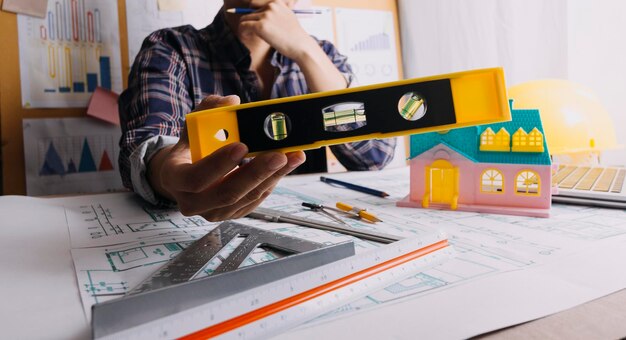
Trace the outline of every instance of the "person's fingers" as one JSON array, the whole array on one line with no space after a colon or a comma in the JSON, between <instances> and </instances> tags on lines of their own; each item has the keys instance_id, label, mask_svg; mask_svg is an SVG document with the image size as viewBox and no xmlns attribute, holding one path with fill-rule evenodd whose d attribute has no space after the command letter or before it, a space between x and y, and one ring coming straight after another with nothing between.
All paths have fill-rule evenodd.
<instances>
[{"instance_id":1,"label":"person's fingers","mask_svg":"<svg viewBox=\"0 0 626 340\"><path fill-rule=\"evenodd\" d=\"M260 205L273 191L277 183L276 183L263 192L260 198L242 207L238 210L231 214L230 218L234 219L241 218L246 216Z\"/></svg>"},{"instance_id":2,"label":"person's fingers","mask_svg":"<svg viewBox=\"0 0 626 340\"><path fill-rule=\"evenodd\" d=\"M186 215L202 214L210 209L224 209L224 211L235 209L240 200L247 194L275 172L287 163L285 156L279 153L272 153L258 156L250 162L244 165L211 185L202 191L178 192L178 200L180 207L182 213ZM244 176L236 176L233 179L233 174L239 174L245 167ZM193 181L190 181L184 185L193 185Z\"/></svg>"},{"instance_id":3,"label":"person's fingers","mask_svg":"<svg viewBox=\"0 0 626 340\"><path fill-rule=\"evenodd\" d=\"M298 153L291 153L287 155L277 154L288 160L282 166L274 165L277 169L268 171L267 159L275 155L266 154L258 156L252 161L225 177L221 184L215 186L202 193L179 193L179 204L184 215L193 215L198 214L204 217L223 218L228 218L243 207L265 198L264 194L270 188L276 185L279 179L283 177L294 169L304 161L305 157L303 152Z\"/></svg>"},{"instance_id":4,"label":"person's fingers","mask_svg":"<svg viewBox=\"0 0 626 340\"><path fill-rule=\"evenodd\" d=\"M276 172L287 164L287 158L284 154L276 152L271 152L259 155L248 163L243 165L236 171L228 174L213 193L213 198L210 191L207 199L215 203L217 208L235 204L252 191L252 195L261 194L254 190L257 187Z\"/></svg>"},{"instance_id":5,"label":"person's fingers","mask_svg":"<svg viewBox=\"0 0 626 340\"><path fill-rule=\"evenodd\" d=\"M239 218L244 217L251 212L262 203L264 199L271 194L271 189L262 194L260 198L242 207L238 205L225 208L212 209L200 215L204 218L209 221L221 221L229 219L235 219Z\"/></svg>"},{"instance_id":6,"label":"person's fingers","mask_svg":"<svg viewBox=\"0 0 626 340\"><path fill-rule=\"evenodd\" d=\"M247 188L248 192L239 197L237 201L237 206L240 207L250 204L262 198L265 193L266 193L277 184L279 180L288 174L305 161L305 156L303 152L296 152L285 155L287 159L287 164L272 174L260 183L252 188L249 187L244 189L243 187L235 189L245 191ZM244 166L236 173L229 175L229 179L230 183L234 184L238 183L238 176L246 176L246 170ZM220 191L229 189L223 189L224 186L220 187Z\"/></svg>"},{"instance_id":7,"label":"person's fingers","mask_svg":"<svg viewBox=\"0 0 626 340\"><path fill-rule=\"evenodd\" d=\"M292 171L305 161L306 158L304 152L298 151L287 154L288 161L287 165L270 177L240 200L238 205L230 209L226 212L226 209L220 209L221 211L226 213L227 218L234 219L243 217L252 211L263 202L263 200L269 196L278 183L280 179ZM255 191L261 194L253 193Z\"/></svg>"},{"instance_id":8,"label":"person's fingers","mask_svg":"<svg viewBox=\"0 0 626 340\"><path fill-rule=\"evenodd\" d=\"M172 154L166 165L175 170L170 172L169 175L162 179L165 186L176 191L181 192L197 193L205 190L212 185L219 181L231 171L239 165L248 152L247 146L239 142L226 145L195 163L191 164L189 154L183 150L172 150Z\"/></svg>"}]
</instances>

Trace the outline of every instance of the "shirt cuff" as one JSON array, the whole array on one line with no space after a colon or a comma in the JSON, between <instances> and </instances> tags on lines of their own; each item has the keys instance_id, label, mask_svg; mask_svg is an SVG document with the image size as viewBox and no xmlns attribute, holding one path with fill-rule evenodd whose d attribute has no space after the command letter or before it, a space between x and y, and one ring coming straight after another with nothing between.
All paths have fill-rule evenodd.
<instances>
[{"instance_id":1,"label":"shirt cuff","mask_svg":"<svg viewBox=\"0 0 626 340\"><path fill-rule=\"evenodd\" d=\"M152 188L146 176L147 170L147 165L153 156L160 150L165 147L176 144L179 140L179 137L167 136L153 136L140 144L130 155L131 174L131 180L134 192L140 195L143 199L152 204L160 206L174 206L176 203L157 194Z\"/></svg>"}]
</instances>

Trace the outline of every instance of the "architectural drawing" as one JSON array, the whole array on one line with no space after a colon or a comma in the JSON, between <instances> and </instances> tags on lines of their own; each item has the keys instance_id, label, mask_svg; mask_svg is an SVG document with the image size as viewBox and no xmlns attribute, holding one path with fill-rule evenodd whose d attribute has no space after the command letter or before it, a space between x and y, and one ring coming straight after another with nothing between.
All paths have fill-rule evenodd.
<instances>
[{"instance_id":1,"label":"architectural drawing","mask_svg":"<svg viewBox=\"0 0 626 340\"><path fill-rule=\"evenodd\" d=\"M494 215L472 212L401 208L395 206L395 201L405 195L409 183L408 168L380 172L376 178L369 173L352 173L351 182L383 189L393 195L386 199L347 190L328 190L328 185L311 176L286 177L264 203L265 207L281 210L304 217L323 220L327 217L300 206L303 201L327 204L340 199L367 208L385 222L373 224L352 220L345 220L353 227L375 229L382 232L408 237L435 230L446 231L457 255L452 259L341 308L315 322L321 322L356 311L405 298L418 298L436 291L440 288L464 284L480 278L534 267L554 260L605 239L626 233L626 212L619 210L604 210L587 207L556 205L552 208L550 224L545 224L545 219L506 215ZM90 238L85 242L90 248L72 250L83 303L88 318L92 304L119 296L127 289L136 285L192 240L202 236L216 224L204 223L199 217L186 218L175 210L149 208L131 194L91 196L82 200L82 207L98 207L96 215L88 208L73 217L82 216L82 221L73 218L70 229L73 241L80 235L90 235L89 230L105 230L98 221L108 221L102 224L111 227L119 234ZM373 242L357 240L350 236L282 223L271 223L245 218L239 221L256 227L328 244L354 239L357 253L380 246ZM258 249L243 265L249 265L273 259L276 255ZM132 236L129 243L98 246L103 240L114 241L121 235ZM200 274L208 275L220 262L219 256ZM68 214L82 211L75 208L81 204L69 204L66 209Z\"/></svg>"},{"instance_id":2,"label":"architectural drawing","mask_svg":"<svg viewBox=\"0 0 626 340\"><path fill-rule=\"evenodd\" d=\"M211 223L198 216L187 217L174 209L160 209L153 207L133 194L124 194L120 195L102 195L97 202L81 202L74 205L66 205L66 210L72 247L76 248L111 245L134 241L160 235L164 235L173 231L200 231L209 232L217 223ZM134 207L130 212L128 207Z\"/></svg>"}]
</instances>

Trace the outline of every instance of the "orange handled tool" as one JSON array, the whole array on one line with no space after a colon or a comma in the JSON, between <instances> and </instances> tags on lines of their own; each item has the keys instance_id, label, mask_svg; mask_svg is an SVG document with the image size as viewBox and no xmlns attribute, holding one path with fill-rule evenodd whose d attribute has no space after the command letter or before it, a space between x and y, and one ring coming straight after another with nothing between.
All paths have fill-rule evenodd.
<instances>
[{"instance_id":1,"label":"orange handled tool","mask_svg":"<svg viewBox=\"0 0 626 340\"><path fill-rule=\"evenodd\" d=\"M342 202L337 202L336 205L337 208L343 211L350 212L352 212L356 214L360 217L368 221L373 222L382 222L382 220L381 220L371 213L368 212L364 209L352 206Z\"/></svg>"}]
</instances>

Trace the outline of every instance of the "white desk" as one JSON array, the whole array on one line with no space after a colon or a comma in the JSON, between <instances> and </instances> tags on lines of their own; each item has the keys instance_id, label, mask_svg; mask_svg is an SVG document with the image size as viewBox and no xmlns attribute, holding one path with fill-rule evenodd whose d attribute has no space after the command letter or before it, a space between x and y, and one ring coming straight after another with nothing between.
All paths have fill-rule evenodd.
<instances>
[{"instance_id":1,"label":"white desk","mask_svg":"<svg viewBox=\"0 0 626 340\"><path fill-rule=\"evenodd\" d=\"M0 319L3 324L0 337L8 339L26 338L31 339L39 338L62 339L84 339L89 337L90 331L82 308L70 250L69 236L63 206L50 206L44 201L28 201L28 204L17 204L21 209L15 209L16 204L8 204L20 198L2 197L0 201L0 267L2 271L2 278L0 282ZM41 215L58 217L52 220L40 220Z\"/></svg>"},{"instance_id":2,"label":"white desk","mask_svg":"<svg viewBox=\"0 0 626 340\"><path fill-rule=\"evenodd\" d=\"M497 328L534 319L583 303L626 287L626 269L611 272L611 268L626 268L626 237L616 236L595 244L590 244L571 256L565 256L546 264L535 266L530 270L509 271L497 275L470 280L462 285L446 287L415 298L393 302L324 323L298 328L277 338L413 338L420 336L427 338L456 338L483 333L484 317ZM0 267L3 273L0 282L0 315L3 326L0 334L2 338L51 338L74 339L88 338L90 333L82 308L72 260L64 211L60 200L35 200L22 197L0 197ZM555 335L626 335L624 318L611 318L611 313L623 313L626 308L614 302L624 301L626 294L620 293L601 300L608 301L595 308L596 301L560 314L486 336L495 338ZM585 328L587 333L581 331L564 333L563 329L576 330L573 326L560 324L575 322L575 326L585 326L579 319L588 317L587 310L603 322L594 323L597 328ZM617 320L620 326L610 330L617 333L596 333L614 325L610 320ZM600 288L597 284L597 278L605 278L608 271L612 275ZM524 282L523 289L511 286L510 282ZM286 179L285 185L296 184L297 179ZM355 177L367 178L366 172ZM425 328L438 330L425 332ZM40 216L49 216L44 221ZM549 218L541 222L550 223Z\"/></svg>"}]
</instances>

